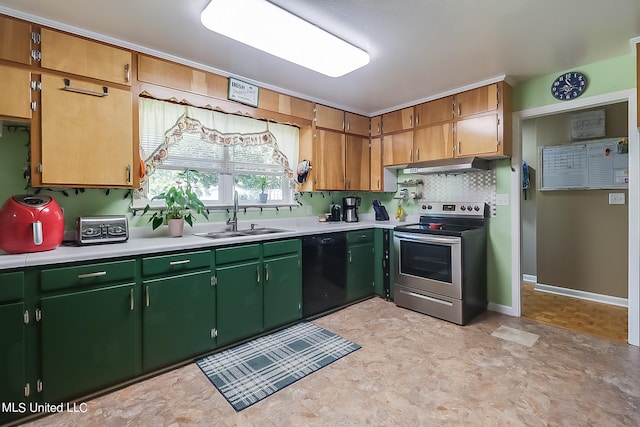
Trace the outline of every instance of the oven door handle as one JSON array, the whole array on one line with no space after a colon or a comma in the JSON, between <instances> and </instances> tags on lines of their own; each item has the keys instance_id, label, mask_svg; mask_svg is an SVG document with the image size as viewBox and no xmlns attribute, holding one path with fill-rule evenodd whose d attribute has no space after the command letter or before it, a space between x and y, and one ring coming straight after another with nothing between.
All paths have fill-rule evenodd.
<instances>
[{"instance_id":1,"label":"oven door handle","mask_svg":"<svg viewBox=\"0 0 640 427\"><path fill-rule=\"evenodd\" d=\"M460 244L460 237L447 237L421 234L401 232L394 232L394 239L414 241L424 243L430 243L446 245L455 245Z\"/></svg>"}]
</instances>

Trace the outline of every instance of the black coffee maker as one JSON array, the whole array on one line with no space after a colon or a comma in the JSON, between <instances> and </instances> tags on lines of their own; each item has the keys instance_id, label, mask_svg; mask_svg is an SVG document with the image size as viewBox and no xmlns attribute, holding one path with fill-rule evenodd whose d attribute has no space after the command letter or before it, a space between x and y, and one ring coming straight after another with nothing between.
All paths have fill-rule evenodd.
<instances>
[{"instance_id":1,"label":"black coffee maker","mask_svg":"<svg viewBox=\"0 0 640 427\"><path fill-rule=\"evenodd\" d=\"M343 200L343 221L348 222L359 222L358 213L358 208L361 203L361 197L344 197Z\"/></svg>"}]
</instances>

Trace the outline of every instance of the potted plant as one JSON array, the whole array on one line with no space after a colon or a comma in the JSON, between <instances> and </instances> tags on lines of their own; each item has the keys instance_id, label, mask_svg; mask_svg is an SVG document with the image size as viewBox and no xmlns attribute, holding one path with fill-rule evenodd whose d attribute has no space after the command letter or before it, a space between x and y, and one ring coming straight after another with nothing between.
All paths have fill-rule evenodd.
<instances>
[{"instance_id":1,"label":"potted plant","mask_svg":"<svg viewBox=\"0 0 640 427\"><path fill-rule=\"evenodd\" d=\"M258 185L259 183L261 189L261 193L259 194L258 199L260 203L266 203L268 196L268 195L265 191L266 188L268 183L268 180L266 176L261 176L259 177L258 178Z\"/></svg>"},{"instance_id":2,"label":"potted plant","mask_svg":"<svg viewBox=\"0 0 640 427\"><path fill-rule=\"evenodd\" d=\"M152 225L152 229L154 230L161 226L166 221L169 228L170 235L174 237L182 237L185 220L191 227L197 213L208 219L208 215L204 204L192 189L189 175L197 175L198 171L186 169L179 174L179 179L174 186L170 187L167 191L156 196L151 200L164 200L167 207L166 211L161 210L154 212L149 221ZM143 209L146 214L151 208L149 204Z\"/></svg>"}]
</instances>

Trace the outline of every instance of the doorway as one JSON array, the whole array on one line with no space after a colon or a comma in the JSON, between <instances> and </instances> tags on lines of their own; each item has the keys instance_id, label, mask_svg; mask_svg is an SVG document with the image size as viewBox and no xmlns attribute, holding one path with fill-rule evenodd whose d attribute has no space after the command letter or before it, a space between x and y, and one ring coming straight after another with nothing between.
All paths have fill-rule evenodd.
<instances>
[{"instance_id":1,"label":"doorway","mask_svg":"<svg viewBox=\"0 0 640 427\"><path fill-rule=\"evenodd\" d=\"M626 109L622 117L628 122L622 126L627 130L622 134L629 135L630 146L634 144L629 154L630 163L629 168L631 179L629 190L625 195L627 202L624 208L624 214L631 217L638 212L638 183L633 181L633 177L638 175L638 132L636 128L636 118L635 89L617 93L598 96L570 102L523 111L514 114L514 152L513 165L520 164L521 160L529 155L527 151L530 147L526 145L527 139L531 137L532 125L537 120L555 120L560 116L591 108L607 108L611 105L624 104L617 107ZM530 224L531 217L527 211L535 193L530 189L527 201L514 199L518 206L512 211L514 230L521 238L517 239L518 256L513 260L513 271L512 294L516 315L526 315L522 309L529 309L525 300L528 289L522 287L522 278L537 282L536 268L530 269L531 258L536 265L536 257L528 244L531 240L531 230L525 230ZM638 242L631 240L621 244L627 250L623 256L623 264L615 269L628 273L622 280L623 294L618 290L614 295L614 303L623 300L628 303L627 338L629 343L638 345ZM638 224L632 221L623 227L624 238L638 232ZM514 193L521 190L520 174L513 174L518 176L517 181L512 179L512 189ZM596 308L586 306L590 308L576 308L573 315L567 317L576 317L575 312L590 311L597 312ZM566 300L558 304L568 314L571 310ZM557 144L573 142L568 137L555 143ZM582 217L577 209L575 218ZM591 301L571 301L585 304ZM608 191L603 189L606 200ZM610 319L616 316L604 315ZM619 311L621 307L611 307ZM547 294L546 299L554 296ZM536 182L536 177L532 177L532 181ZM621 321L624 325L624 316Z\"/></svg>"}]
</instances>

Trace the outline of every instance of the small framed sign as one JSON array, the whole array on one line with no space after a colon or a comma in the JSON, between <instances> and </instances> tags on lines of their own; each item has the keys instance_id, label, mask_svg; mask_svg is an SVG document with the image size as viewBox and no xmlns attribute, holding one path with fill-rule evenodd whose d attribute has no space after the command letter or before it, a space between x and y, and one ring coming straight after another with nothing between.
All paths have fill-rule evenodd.
<instances>
[{"instance_id":1,"label":"small framed sign","mask_svg":"<svg viewBox=\"0 0 640 427\"><path fill-rule=\"evenodd\" d=\"M606 135L605 126L605 109L597 110L571 114L571 139L573 140L603 137Z\"/></svg>"},{"instance_id":2,"label":"small framed sign","mask_svg":"<svg viewBox=\"0 0 640 427\"><path fill-rule=\"evenodd\" d=\"M228 92L228 99L231 100L255 107L258 107L258 101L259 87L255 85L230 77L229 76L228 83L229 81Z\"/></svg>"}]
</instances>

